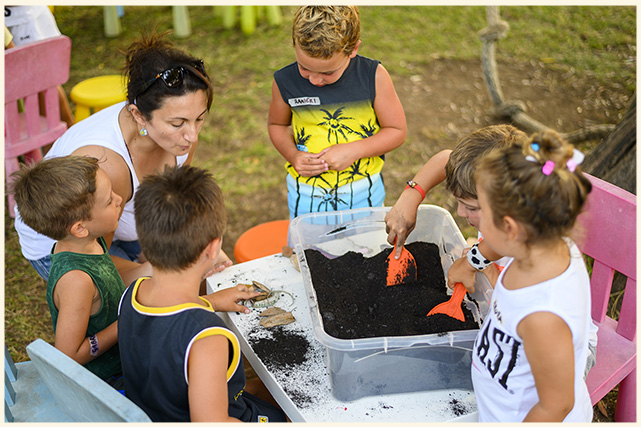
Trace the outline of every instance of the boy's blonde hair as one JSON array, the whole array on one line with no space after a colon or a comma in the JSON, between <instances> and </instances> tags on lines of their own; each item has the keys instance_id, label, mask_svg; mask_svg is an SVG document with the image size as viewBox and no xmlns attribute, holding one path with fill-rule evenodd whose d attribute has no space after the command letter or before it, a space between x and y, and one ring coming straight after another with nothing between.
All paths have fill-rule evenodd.
<instances>
[{"instance_id":1,"label":"boy's blonde hair","mask_svg":"<svg viewBox=\"0 0 641 427\"><path fill-rule=\"evenodd\" d=\"M527 141L527 134L511 125L493 125L482 128L463 137L457 144L450 156L445 168L446 174L446 187L455 197L465 199L477 199L477 195L474 177L474 173L481 157L492 149L503 146Z\"/></svg>"},{"instance_id":2,"label":"boy's blonde hair","mask_svg":"<svg viewBox=\"0 0 641 427\"><path fill-rule=\"evenodd\" d=\"M146 176L137 190L134 201L136 228L142 251L155 269L169 271L177 271L184 270L196 262L208 244L216 238L222 238L226 224L226 216L222 192L209 172L199 168L185 165L180 167L166 167L162 174Z\"/></svg>"},{"instance_id":3,"label":"boy's blonde hair","mask_svg":"<svg viewBox=\"0 0 641 427\"><path fill-rule=\"evenodd\" d=\"M314 58L328 59L340 52L348 56L353 52L360 38L360 18L358 8L354 6L303 6L298 9L293 19L292 37L294 46L298 46L308 55Z\"/></svg>"},{"instance_id":4,"label":"boy's blonde hair","mask_svg":"<svg viewBox=\"0 0 641 427\"><path fill-rule=\"evenodd\" d=\"M480 161L475 176L479 187L483 189L493 212L493 222L500 227L505 216L509 216L525 226L528 234L526 244L549 240L569 235L591 189L591 183L583 174L576 162L568 164L569 160L573 159L574 147L559 136L556 132L549 130L532 135L530 140L491 151Z\"/></svg>"},{"instance_id":5,"label":"boy's blonde hair","mask_svg":"<svg viewBox=\"0 0 641 427\"><path fill-rule=\"evenodd\" d=\"M97 158L72 155L47 159L31 165L23 165L19 171L14 172L11 176L14 181L10 186L10 190L14 195L18 209L24 223L34 230L55 240L61 240L69 235L71 226L78 221L91 220L91 210L94 204L94 194L96 190L96 175L99 167Z\"/></svg>"}]
</instances>

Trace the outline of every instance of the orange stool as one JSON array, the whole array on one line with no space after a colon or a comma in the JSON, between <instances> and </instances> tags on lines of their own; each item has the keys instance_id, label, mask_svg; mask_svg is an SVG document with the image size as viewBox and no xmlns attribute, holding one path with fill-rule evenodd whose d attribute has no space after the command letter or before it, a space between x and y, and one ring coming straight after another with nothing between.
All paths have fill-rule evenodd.
<instances>
[{"instance_id":1,"label":"orange stool","mask_svg":"<svg viewBox=\"0 0 641 427\"><path fill-rule=\"evenodd\" d=\"M249 229L242 234L238 239L234 247L234 257L237 263L239 263L274 254L281 253L283 246L287 245L287 237L289 224L289 220L277 220L260 224Z\"/></svg>"}]
</instances>

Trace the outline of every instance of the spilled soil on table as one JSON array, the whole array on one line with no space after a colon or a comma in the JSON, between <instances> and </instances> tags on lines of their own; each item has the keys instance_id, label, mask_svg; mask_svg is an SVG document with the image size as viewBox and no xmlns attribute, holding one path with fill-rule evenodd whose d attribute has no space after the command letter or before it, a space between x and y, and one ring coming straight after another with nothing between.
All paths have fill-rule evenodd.
<instances>
[{"instance_id":1,"label":"spilled soil on table","mask_svg":"<svg viewBox=\"0 0 641 427\"><path fill-rule=\"evenodd\" d=\"M327 373L326 364L319 362L323 354L309 342L307 337L299 331L286 329L283 325L267 329L258 327L249 334L249 342L253 350L273 375L279 379L281 385L286 393L299 408L305 408L315 404L321 396L320 388ZM305 385L300 384L302 378Z\"/></svg>"},{"instance_id":2,"label":"spilled soil on table","mask_svg":"<svg viewBox=\"0 0 641 427\"><path fill-rule=\"evenodd\" d=\"M465 323L443 314L425 316L433 307L449 299L438 248L434 243L415 242L404 246L415 257L417 268L417 280L405 284L387 287L386 282L386 260L393 248L386 249L374 256L368 258L359 253L350 252L333 259L328 258L319 251L308 249L305 254L324 327L326 333L336 338L345 339L433 334L468 329L478 329L479 325L474 319L472 313L463 305Z\"/></svg>"},{"instance_id":3,"label":"spilled soil on table","mask_svg":"<svg viewBox=\"0 0 641 427\"><path fill-rule=\"evenodd\" d=\"M310 347L310 344L306 337L296 332L283 329L279 327L273 328L271 337L267 338L258 338L254 335L250 335L250 343L254 351L264 362L266 366L271 370L275 370L294 367L301 364L307 360L307 353ZM288 351L282 351L284 347Z\"/></svg>"}]
</instances>

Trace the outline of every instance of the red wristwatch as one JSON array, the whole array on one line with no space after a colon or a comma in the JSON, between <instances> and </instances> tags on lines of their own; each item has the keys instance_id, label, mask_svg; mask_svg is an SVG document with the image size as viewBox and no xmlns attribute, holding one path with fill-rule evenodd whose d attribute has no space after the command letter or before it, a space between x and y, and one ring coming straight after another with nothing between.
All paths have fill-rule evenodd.
<instances>
[{"instance_id":1,"label":"red wristwatch","mask_svg":"<svg viewBox=\"0 0 641 427\"><path fill-rule=\"evenodd\" d=\"M425 199L426 193L419 184L412 180L408 180L410 181L407 181L407 185L405 188L405 189L412 188L417 190L421 195L423 200Z\"/></svg>"}]
</instances>

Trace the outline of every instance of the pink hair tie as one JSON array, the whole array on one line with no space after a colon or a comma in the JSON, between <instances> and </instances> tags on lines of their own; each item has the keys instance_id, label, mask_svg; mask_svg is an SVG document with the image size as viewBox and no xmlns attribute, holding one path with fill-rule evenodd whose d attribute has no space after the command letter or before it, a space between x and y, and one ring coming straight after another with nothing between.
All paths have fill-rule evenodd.
<instances>
[{"instance_id":1,"label":"pink hair tie","mask_svg":"<svg viewBox=\"0 0 641 427\"><path fill-rule=\"evenodd\" d=\"M542 168L542 172L547 176L549 176L551 174L555 167L555 163L553 161L549 160L547 161L546 161Z\"/></svg>"}]
</instances>

